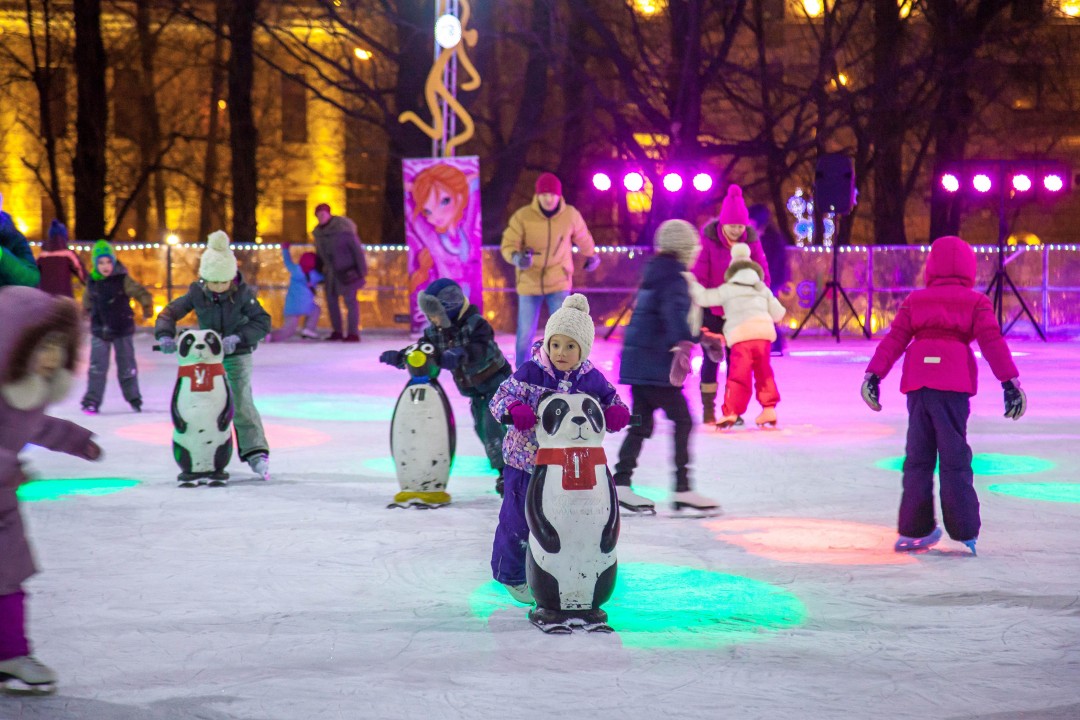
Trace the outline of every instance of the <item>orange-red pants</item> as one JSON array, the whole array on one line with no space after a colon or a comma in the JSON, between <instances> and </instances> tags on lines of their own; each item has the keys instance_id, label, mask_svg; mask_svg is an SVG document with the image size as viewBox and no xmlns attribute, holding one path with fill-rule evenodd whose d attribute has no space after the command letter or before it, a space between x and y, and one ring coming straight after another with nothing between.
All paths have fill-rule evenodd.
<instances>
[{"instance_id":1,"label":"orange-red pants","mask_svg":"<svg viewBox=\"0 0 1080 720\"><path fill-rule=\"evenodd\" d=\"M767 340L748 340L731 345L730 367L729 367L722 410L725 416L736 415L741 416L747 411L751 394L751 378L758 402L764 407L774 407L780 400L770 363L771 343Z\"/></svg>"}]
</instances>

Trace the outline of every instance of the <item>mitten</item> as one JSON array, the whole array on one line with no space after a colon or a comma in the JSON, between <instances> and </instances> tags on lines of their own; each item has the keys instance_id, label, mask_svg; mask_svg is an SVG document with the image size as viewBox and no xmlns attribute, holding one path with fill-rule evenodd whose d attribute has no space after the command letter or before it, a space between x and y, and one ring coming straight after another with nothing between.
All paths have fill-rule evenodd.
<instances>
[{"instance_id":1,"label":"mitten","mask_svg":"<svg viewBox=\"0 0 1080 720\"><path fill-rule=\"evenodd\" d=\"M448 349L442 353L439 359L439 366L444 369L451 371L455 370L465 359L465 348L455 347Z\"/></svg>"},{"instance_id":2,"label":"mitten","mask_svg":"<svg viewBox=\"0 0 1080 720\"><path fill-rule=\"evenodd\" d=\"M630 412L625 406L614 404L604 410L605 420L608 432L617 432L625 428L629 422L630 416Z\"/></svg>"},{"instance_id":3,"label":"mitten","mask_svg":"<svg viewBox=\"0 0 1080 720\"><path fill-rule=\"evenodd\" d=\"M879 399L879 390L880 378L871 372L864 375L864 381L861 388L861 395L863 400L869 408L876 412L882 409Z\"/></svg>"},{"instance_id":4,"label":"mitten","mask_svg":"<svg viewBox=\"0 0 1080 720\"><path fill-rule=\"evenodd\" d=\"M713 333L706 329L702 329L700 343L710 360L715 363L719 363L724 359L725 351L725 339L723 335L718 333Z\"/></svg>"},{"instance_id":5,"label":"mitten","mask_svg":"<svg viewBox=\"0 0 1080 720\"><path fill-rule=\"evenodd\" d=\"M583 266L584 271L591 272L595 270L600 264L600 259L599 254L595 254L585 259Z\"/></svg>"},{"instance_id":6,"label":"mitten","mask_svg":"<svg viewBox=\"0 0 1080 720\"><path fill-rule=\"evenodd\" d=\"M693 347L693 343L689 341L681 341L673 350L673 356L669 373L669 380L672 385L680 388L691 370L690 353Z\"/></svg>"},{"instance_id":7,"label":"mitten","mask_svg":"<svg viewBox=\"0 0 1080 720\"><path fill-rule=\"evenodd\" d=\"M224 352L225 355L230 355L234 353L240 342L240 337L234 334L225 336L222 340Z\"/></svg>"},{"instance_id":8,"label":"mitten","mask_svg":"<svg viewBox=\"0 0 1080 720\"><path fill-rule=\"evenodd\" d=\"M401 368L403 364L402 352L397 350L389 350L380 354L379 359L380 362L394 367Z\"/></svg>"},{"instance_id":9,"label":"mitten","mask_svg":"<svg viewBox=\"0 0 1080 720\"><path fill-rule=\"evenodd\" d=\"M519 269L527 269L532 266L533 256L532 250L527 250L523 252L514 252L511 257L512 263Z\"/></svg>"},{"instance_id":10,"label":"mitten","mask_svg":"<svg viewBox=\"0 0 1080 720\"><path fill-rule=\"evenodd\" d=\"M516 429L522 432L526 432L535 427L538 419L535 413L531 407L523 403L516 403L509 408L509 414Z\"/></svg>"},{"instance_id":11,"label":"mitten","mask_svg":"<svg viewBox=\"0 0 1080 720\"><path fill-rule=\"evenodd\" d=\"M1020 382L1018 378L1007 381L1001 383L1004 390L1005 417L1016 420L1023 416L1026 411L1026 394L1020 387Z\"/></svg>"},{"instance_id":12,"label":"mitten","mask_svg":"<svg viewBox=\"0 0 1080 720\"><path fill-rule=\"evenodd\" d=\"M164 354L171 354L177 352L177 344L175 338L166 336L165 336L158 339L158 350Z\"/></svg>"},{"instance_id":13,"label":"mitten","mask_svg":"<svg viewBox=\"0 0 1080 720\"><path fill-rule=\"evenodd\" d=\"M87 444L80 455L82 457L89 460L95 461L100 459L102 455L102 448L92 440L88 440Z\"/></svg>"}]
</instances>

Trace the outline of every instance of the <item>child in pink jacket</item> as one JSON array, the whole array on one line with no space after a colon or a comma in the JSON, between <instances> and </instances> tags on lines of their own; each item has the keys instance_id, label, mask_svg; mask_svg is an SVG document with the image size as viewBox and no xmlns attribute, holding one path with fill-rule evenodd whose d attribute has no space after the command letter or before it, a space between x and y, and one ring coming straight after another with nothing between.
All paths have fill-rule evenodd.
<instances>
[{"instance_id":1,"label":"child in pink jacket","mask_svg":"<svg viewBox=\"0 0 1080 720\"><path fill-rule=\"evenodd\" d=\"M933 242L925 270L927 288L915 291L905 300L866 369L862 390L863 401L874 411L880 411L879 383L901 355L905 355L900 391L907 395L909 419L896 552L922 550L937 543L942 534L935 521L933 476L940 457L939 477L943 522L950 537L967 545L974 555L981 524L978 498L973 485L972 452L965 438L971 398L977 391L977 368L970 344L974 339L1004 389L1005 417L1019 419L1026 410L1026 395L1020 388L1018 373L987 296L972 289L975 281L976 259L972 248L960 237L946 236Z\"/></svg>"}]
</instances>

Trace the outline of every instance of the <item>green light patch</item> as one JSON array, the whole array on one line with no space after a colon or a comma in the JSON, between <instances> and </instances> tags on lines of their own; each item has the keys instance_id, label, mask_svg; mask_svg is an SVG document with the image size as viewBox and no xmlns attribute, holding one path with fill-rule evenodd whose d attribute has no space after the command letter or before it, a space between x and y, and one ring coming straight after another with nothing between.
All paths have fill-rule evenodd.
<instances>
[{"instance_id":1,"label":"green light patch","mask_svg":"<svg viewBox=\"0 0 1080 720\"><path fill-rule=\"evenodd\" d=\"M58 500L73 496L98 496L111 494L139 485L139 480L119 478L83 478L81 479L47 479L35 480L21 486L17 492L19 499L25 502L48 501Z\"/></svg>"},{"instance_id":2,"label":"green light patch","mask_svg":"<svg viewBox=\"0 0 1080 720\"><path fill-rule=\"evenodd\" d=\"M972 466L974 474L978 476L1020 475L1039 473L1054 469L1056 465L1052 462L1035 456L1015 455L1009 455L993 453L980 453L973 456ZM874 466L880 469L902 472L904 460L904 456L886 458L875 462Z\"/></svg>"},{"instance_id":3,"label":"green light patch","mask_svg":"<svg viewBox=\"0 0 1080 720\"><path fill-rule=\"evenodd\" d=\"M988 486L989 491L1003 495L1033 500L1063 503L1080 503L1080 483L999 483Z\"/></svg>"}]
</instances>

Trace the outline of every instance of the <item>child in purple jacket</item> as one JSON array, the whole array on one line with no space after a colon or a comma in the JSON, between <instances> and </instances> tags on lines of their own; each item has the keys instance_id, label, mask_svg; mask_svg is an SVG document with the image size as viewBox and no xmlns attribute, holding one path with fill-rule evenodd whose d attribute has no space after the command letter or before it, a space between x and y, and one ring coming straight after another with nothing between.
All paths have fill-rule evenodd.
<instances>
[{"instance_id":1,"label":"child in purple jacket","mask_svg":"<svg viewBox=\"0 0 1080 720\"><path fill-rule=\"evenodd\" d=\"M532 603L531 591L526 583L525 559L529 532L525 515L526 490L535 464L538 447L535 429L538 420L536 410L542 397L551 392L588 394L596 398L603 408L608 432L617 432L628 425L630 413L613 386L588 360L596 331L585 295L573 294L564 300L562 307L550 316L546 326L543 343L533 345L533 357L500 385L489 405L492 414L499 420L509 415L514 425L508 429L503 446L506 467L504 471L504 495L494 542L491 563L494 578L506 586L513 597L523 603Z\"/></svg>"},{"instance_id":2,"label":"child in purple jacket","mask_svg":"<svg viewBox=\"0 0 1080 720\"><path fill-rule=\"evenodd\" d=\"M13 680L34 691L51 691L57 679L54 672L32 656L26 635L24 583L36 570L19 510L17 490L26 480L17 454L28 443L91 460L100 459L101 452L88 430L70 422L45 415L46 406L60 400L71 386L72 371L78 358L80 317L77 306L69 299L57 298L36 289L24 287L0 287L0 685Z\"/></svg>"},{"instance_id":3,"label":"child in purple jacket","mask_svg":"<svg viewBox=\"0 0 1080 720\"><path fill-rule=\"evenodd\" d=\"M972 452L965 438L971 398L977 391L977 366L969 344L974 340L1004 389L1005 417L1019 419L1026 411L1026 395L1020 388L1018 373L987 296L972 289L975 281L976 259L973 250L960 237L946 236L933 241L925 272L927 288L914 291L905 300L867 367L861 397L873 411L880 411L879 384L901 355L905 355L900 391L907 395L909 420L896 552L923 550L937 543L942 534L935 521L933 477L940 456L939 477L943 522L950 537L967 545L974 555L981 524L978 498L973 485Z\"/></svg>"}]
</instances>

